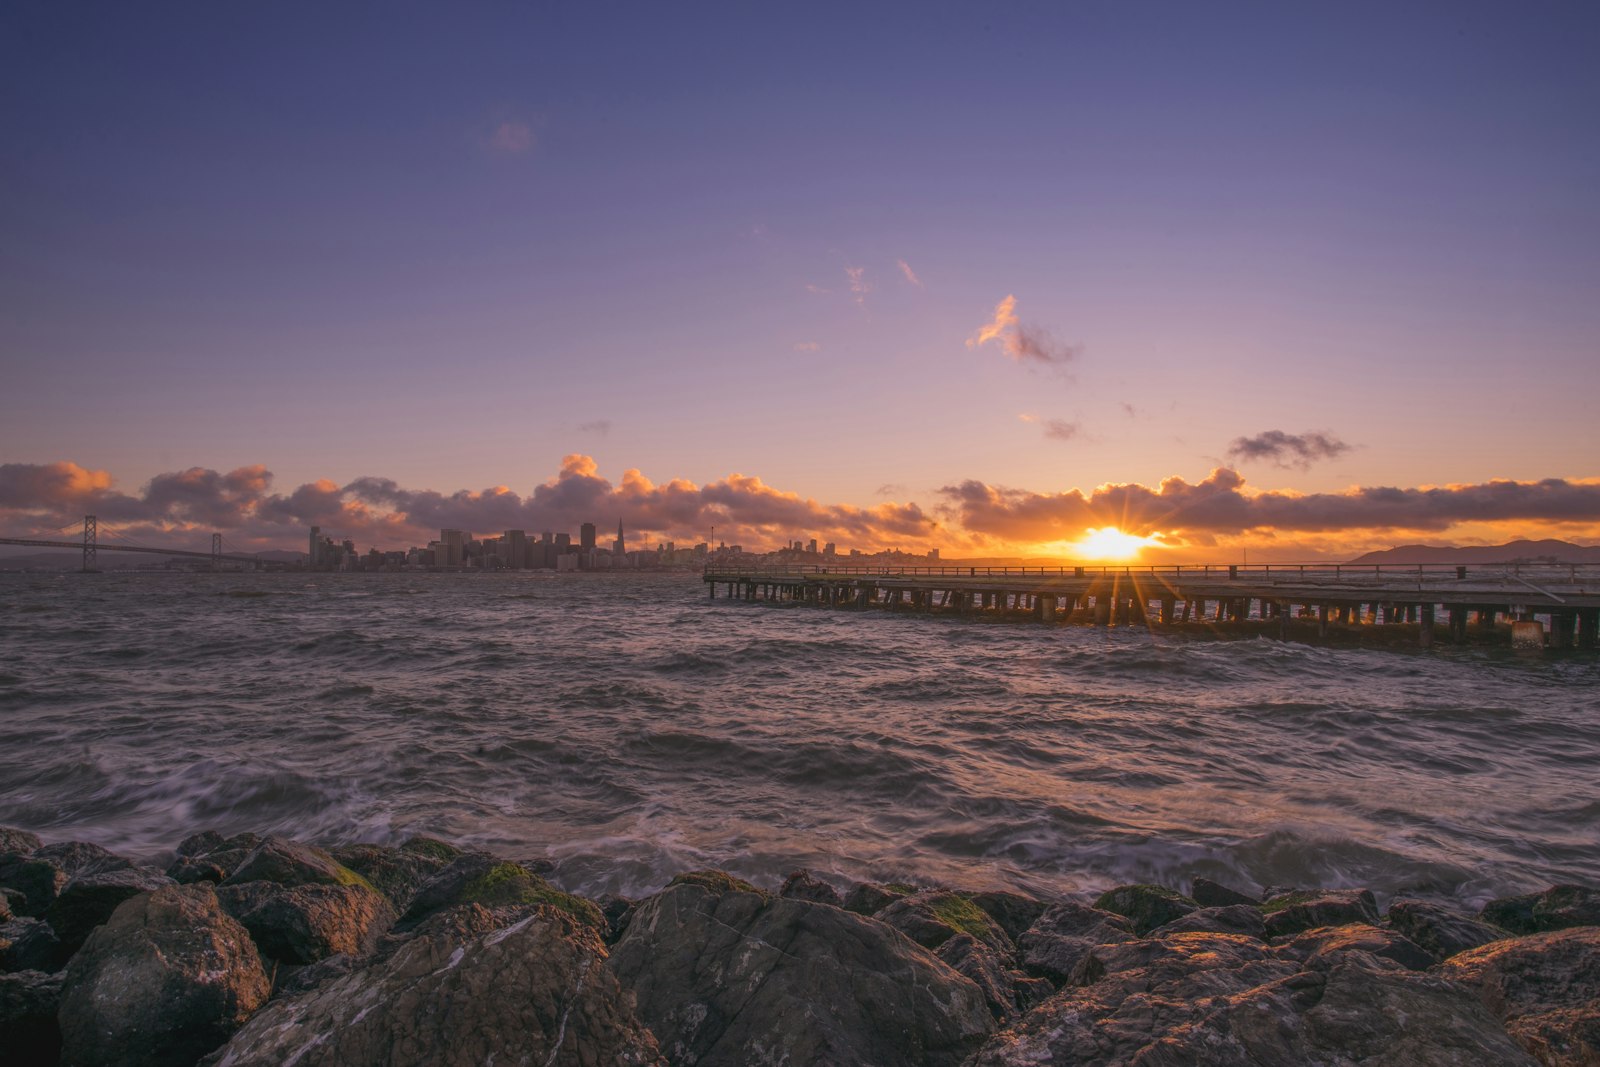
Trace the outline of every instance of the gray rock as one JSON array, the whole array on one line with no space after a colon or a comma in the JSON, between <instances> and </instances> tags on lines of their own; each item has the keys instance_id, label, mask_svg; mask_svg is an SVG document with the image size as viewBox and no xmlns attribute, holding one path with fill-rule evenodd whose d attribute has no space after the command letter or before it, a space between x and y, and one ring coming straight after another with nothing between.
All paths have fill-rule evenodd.
<instances>
[{"instance_id":1,"label":"gray rock","mask_svg":"<svg viewBox=\"0 0 1600 1067\"><path fill-rule=\"evenodd\" d=\"M1132 922L1123 916L1103 911L1075 902L1067 901L1051 906L1018 940L1019 962L1028 974L1040 977L1058 985L1066 981L1097 946L1135 939Z\"/></svg>"},{"instance_id":2,"label":"gray rock","mask_svg":"<svg viewBox=\"0 0 1600 1067\"><path fill-rule=\"evenodd\" d=\"M59 1060L61 1045L60 1031L56 1018L61 998L63 975L30 970L11 974L0 974L0 1050L4 1050L5 1062L12 1067L53 1067Z\"/></svg>"},{"instance_id":3,"label":"gray rock","mask_svg":"<svg viewBox=\"0 0 1600 1067\"><path fill-rule=\"evenodd\" d=\"M247 1024L228 1045L206 1061L219 1067L274 1067L291 1062L302 1067L466 1067L495 1062L500 1055L519 1063L665 1067L653 1036L637 1020L615 978L604 967L606 954L597 929L549 906L536 906L520 922L495 930L485 908L460 909L485 913L479 922L465 922L467 930L488 924L490 932L463 939L455 929L423 928L387 956L320 985L304 995L276 1000Z\"/></svg>"},{"instance_id":4,"label":"gray rock","mask_svg":"<svg viewBox=\"0 0 1600 1067\"><path fill-rule=\"evenodd\" d=\"M43 842L37 835L25 830L0 826L0 854L8 853L26 855L31 853L42 846Z\"/></svg>"},{"instance_id":5,"label":"gray rock","mask_svg":"<svg viewBox=\"0 0 1600 1067\"><path fill-rule=\"evenodd\" d=\"M1155 937L1184 932L1206 932L1238 934L1262 939L1266 938L1266 924L1259 908L1252 904L1235 904L1225 906L1203 907L1152 931L1150 936Z\"/></svg>"},{"instance_id":6,"label":"gray rock","mask_svg":"<svg viewBox=\"0 0 1600 1067\"><path fill-rule=\"evenodd\" d=\"M1589 1067L1600 1062L1600 927L1581 927L1498 941L1456 954L1439 967L1438 974L1471 988L1490 1011L1503 1020L1507 1031L1546 1067Z\"/></svg>"},{"instance_id":7,"label":"gray rock","mask_svg":"<svg viewBox=\"0 0 1600 1067\"><path fill-rule=\"evenodd\" d=\"M1600 925L1600 890L1578 885L1559 885L1537 893L1494 900L1485 906L1480 914L1482 920L1516 934L1525 934L1583 926Z\"/></svg>"},{"instance_id":8,"label":"gray rock","mask_svg":"<svg viewBox=\"0 0 1600 1067\"><path fill-rule=\"evenodd\" d=\"M968 894L968 900L987 914L1006 934L1014 942L1025 931L1034 924L1049 906L1046 902L1021 894L1004 891L986 891Z\"/></svg>"},{"instance_id":9,"label":"gray rock","mask_svg":"<svg viewBox=\"0 0 1600 1067\"><path fill-rule=\"evenodd\" d=\"M1374 924L1380 922L1375 900L1371 891L1364 890L1324 890L1294 891L1269 898L1261 905L1269 937L1279 937L1322 926L1335 926L1351 923Z\"/></svg>"},{"instance_id":10,"label":"gray rock","mask_svg":"<svg viewBox=\"0 0 1600 1067\"><path fill-rule=\"evenodd\" d=\"M1261 902L1258 899L1220 884L1204 877L1196 877L1193 881L1189 896L1201 907L1225 907L1237 905L1255 905Z\"/></svg>"},{"instance_id":11,"label":"gray rock","mask_svg":"<svg viewBox=\"0 0 1600 1067\"><path fill-rule=\"evenodd\" d=\"M4 895L0 895L0 924L9 922L16 917L10 906L10 898Z\"/></svg>"},{"instance_id":12,"label":"gray rock","mask_svg":"<svg viewBox=\"0 0 1600 1067\"><path fill-rule=\"evenodd\" d=\"M0 971L17 971L34 970L54 972L65 966L70 954L65 950L52 928L44 920L26 917L18 917L5 924L0 924Z\"/></svg>"},{"instance_id":13,"label":"gray rock","mask_svg":"<svg viewBox=\"0 0 1600 1067\"><path fill-rule=\"evenodd\" d=\"M911 886L897 883L889 884L862 882L851 887L844 897L843 906L845 910L858 914L868 916L874 915L900 898L912 895L916 890Z\"/></svg>"},{"instance_id":14,"label":"gray rock","mask_svg":"<svg viewBox=\"0 0 1600 1067\"><path fill-rule=\"evenodd\" d=\"M426 882L451 862L426 852L375 845L348 845L330 850L331 855L342 865L358 874L389 899L397 913L403 913Z\"/></svg>"},{"instance_id":15,"label":"gray rock","mask_svg":"<svg viewBox=\"0 0 1600 1067\"><path fill-rule=\"evenodd\" d=\"M1431 968L1436 961L1432 955L1397 931L1392 929L1364 924L1347 924L1342 926L1317 928L1294 935L1279 947L1283 954L1310 964L1326 954L1356 950L1366 952L1374 956L1390 960L1407 969L1422 971Z\"/></svg>"},{"instance_id":16,"label":"gray rock","mask_svg":"<svg viewBox=\"0 0 1600 1067\"><path fill-rule=\"evenodd\" d=\"M1156 928L1170 923L1195 910L1198 906L1194 900L1166 887L1147 884L1137 884L1117 887L1102 894L1094 903L1095 908L1126 917L1132 922L1136 933L1143 935Z\"/></svg>"},{"instance_id":17,"label":"gray rock","mask_svg":"<svg viewBox=\"0 0 1600 1067\"><path fill-rule=\"evenodd\" d=\"M501 861L480 853L465 853L435 874L417 892L395 928L402 933L415 928L426 918L444 909L469 904L477 904L489 909L534 904L549 904L603 931L608 928L605 916L593 902L558 890L542 877L518 864Z\"/></svg>"},{"instance_id":18,"label":"gray rock","mask_svg":"<svg viewBox=\"0 0 1600 1067\"><path fill-rule=\"evenodd\" d=\"M59 1015L65 1065L115 1064L136 1067L191 1063L224 1042L269 996L269 984L257 952L244 928L223 912L209 886L174 886L130 898L117 908L108 923L95 929L69 965Z\"/></svg>"},{"instance_id":19,"label":"gray rock","mask_svg":"<svg viewBox=\"0 0 1600 1067\"><path fill-rule=\"evenodd\" d=\"M47 910L46 916L68 954L75 952L84 942L93 928L106 922L122 902L139 893L152 892L164 886L176 883L156 869L148 867L129 867L122 869L77 876L67 883Z\"/></svg>"},{"instance_id":20,"label":"gray rock","mask_svg":"<svg viewBox=\"0 0 1600 1067\"><path fill-rule=\"evenodd\" d=\"M895 900L873 917L899 930L924 948L935 949L958 934L967 934L988 945L1008 960L1015 954L1014 945L995 921L963 894L944 890L929 890Z\"/></svg>"},{"instance_id":21,"label":"gray rock","mask_svg":"<svg viewBox=\"0 0 1600 1067\"><path fill-rule=\"evenodd\" d=\"M306 965L336 954L362 955L373 948L377 939L393 925L397 916L386 897L364 885L282 885L263 881L218 887L217 895L222 908L245 927L262 955L278 962Z\"/></svg>"},{"instance_id":22,"label":"gray rock","mask_svg":"<svg viewBox=\"0 0 1600 1067\"><path fill-rule=\"evenodd\" d=\"M684 882L640 903L608 966L637 998L639 1016L655 1033L672 1063L711 1066L771 1063L954 1067L974 1051L994 1025L980 989L887 925L838 908L741 890Z\"/></svg>"},{"instance_id":23,"label":"gray rock","mask_svg":"<svg viewBox=\"0 0 1600 1067\"><path fill-rule=\"evenodd\" d=\"M99 846L81 842L66 842L38 847L28 852L11 852L0 854L0 885L20 893L22 902L19 907L14 901L11 907L19 914L32 917L42 917L61 890L72 878L130 867L130 862Z\"/></svg>"},{"instance_id":24,"label":"gray rock","mask_svg":"<svg viewBox=\"0 0 1600 1067\"><path fill-rule=\"evenodd\" d=\"M1030 977L1018 970L992 946L981 941L966 933L958 933L941 944L934 952L935 956L979 987L994 1018L1002 1022L1040 1003L1054 992L1053 984L1043 979Z\"/></svg>"},{"instance_id":25,"label":"gray rock","mask_svg":"<svg viewBox=\"0 0 1600 1067\"><path fill-rule=\"evenodd\" d=\"M205 831L185 839L177 848L177 857L165 872L180 884L191 884L201 881L220 883L227 879L264 840L254 833L239 834L225 839L214 831Z\"/></svg>"},{"instance_id":26,"label":"gray rock","mask_svg":"<svg viewBox=\"0 0 1600 1067\"><path fill-rule=\"evenodd\" d=\"M284 885L347 885L361 882L360 877L339 863L325 850L271 834L249 852L222 884L231 885L257 881L275 882Z\"/></svg>"},{"instance_id":27,"label":"gray rock","mask_svg":"<svg viewBox=\"0 0 1600 1067\"><path fill-rule=\"evenodd\" d=\"M1510 936L1508 932L1492 925L1456 913L1438 904L1417 900L1395 900L1390 906L1385 920L1388 925L1406 936L1441 961L1467 950Z\"/></svg>"},{"instance_id":28,"label":"gray rock","mask_svg":"<svg viewBox=\"0 0 1600 1067\"><path fill-rule=\"evenodd\" d=\"M799 869L789 874L778 892L781 897L806 900L837 906L843 906L843 898L833 886L817 878L807 869Z\"/></svg>"},{"instance_id":29,"label":"gray rock","mask_svg":"<svg viewBox=\"0 0 1600 1067\"><path fill-rule=\"evenodd\" d=\"M1487 1012L1459 987L1436 977L1407 971L1359 950L1328 952L1308 967L1256 939L1228 934L1186 933L1103 946L1094 950L1093 983L1065 990L995 1036L972 1061L972 1067L1015 1067L1056 1064L1104 1067L1136 1063L1141 1067L1257 1067L1264 1064L1292 1064L1310 1067L1459 1067L1464 1064L1532 1065Z\"/></svg>"}]
</instances>

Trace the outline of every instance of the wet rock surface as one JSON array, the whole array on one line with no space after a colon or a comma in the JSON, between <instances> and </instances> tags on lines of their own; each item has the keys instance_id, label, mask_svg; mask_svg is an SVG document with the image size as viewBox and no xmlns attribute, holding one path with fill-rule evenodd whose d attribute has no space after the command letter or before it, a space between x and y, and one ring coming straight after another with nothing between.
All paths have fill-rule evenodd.
<instances>
[{"instance_id":1,"label":"wet rock surface","mask_svg":"<svg viewBox=\"0 0 1600 1067\"><path fill-rule=\"evenodd\" d=\"M654 1031L668 1060L674 1064L737 1065L760 1063L870 1063L884 1065L959 1065L994 1027L981 990L887 925L831 906L685 882L640 903L623 938L613 947L610 969L638 999L638 1016Z\"/></svg>"},{"instance_id":2,"label":"wet rock surface","mask_svg":"<svg viewBox=\"0 0 1600 1067\"><path fill-rule=\"evenodd\" d=\"M1592 925L1596 891L1568 885L1490 902L1477 918L1441 899L1395 899L1384 914L1364 890L1269 890L1263 902L1196 878L1191 897L1161 886L1135 885L1048 901L1009 891L862 883L841 890L804 869L765 889L718 870L687 871L647 898L591 901L558 889L535 867L427 838L323 848L281 837L203 832L182 840L166 875L84 842L43 843L25 831L0 830L0 1060L22 1064L443 1064L493 1062L680 1065L841 1063L962 1065L1047 1064L1211 1065L1600 1064L1600 926Z\"/></svg>"},{"instance_id":3,"label":"wet rock surface","mask_svg":"<svg viewBox=\"0 0 1600 1067\"><path fill-rule=\"evenodd\" d=\"M285 886L267 881L220 886L216 892L223 909L244 926L263 955L273 960L294 964L310 964L336 954L358 955L370 950L380 936L394 925L396 916L387 898L364 885L307 885Z\"/></svg>"},{"instance_id":4,"label":"wet rock surface","mask_svg":"<svg viewBox=\"0 0 1600 1067\"><path fill-rule=\"evenodd\" d=\"M1528 1064L1533 1062L1473 998L1451 982L1406 970L1358 949L1329 952L1306 965L1253 938L1229 934L1183 933L1099 947L1080 968L1073 984L995 1036L973 1060L974 1067L1016 1067L1041 1064L1170 1067L1196 1064L1421 1065L1439 1067L1469 1063Z\"/></svg>"},{"instance_id":5,"label":"wet rock surface","mask_svg":"<svg viewBox=\"0 0 1600 1067\"><path fill-rule=\"evenodd\" d=\"M140 1067L192 1062L221 1044L268 998L269 984L256 949L244 928L223 912L212 889L205 886L172 886L129 899L119 906L106 924L94 930L67 968L59 1016L64 1064L123 1064Z\"/></svg>"},{"instance_id":6,"label":"wet rock surface","mask_svg":"<svg viewBox=\"0 0 1600 1067\"><path fill-rule=\"evenodd\" d=\"M1441 966L1438 973L1473 990L1488 1009L1503 1021L1509 1033L1544 1065L1590 1065L1600 1063L1600 927L1589 926L1498 941L1457 954Z\"/></svg>"},{"instance_id":7,"label":"wet rock surface","mask_svg":"<svg viewBox=\"0 0 1600 1067\"><path fill-rule=\"evenodd\" d=\"M638 1022L619 983L605 967L606 952L596 929L550 906L535 906L533 913L514 924L461 940L453 930L423 928L385 958L321 985L311 993L279 1000L258 1015L208 1062L219 1067L272 1067L291 1062L307 1067L355 1067L384 1064L480 1065L506 1056L509 1062L598 1065L654 1065L662 1063L654 1036Z\"/></svg>"}]
</instances>

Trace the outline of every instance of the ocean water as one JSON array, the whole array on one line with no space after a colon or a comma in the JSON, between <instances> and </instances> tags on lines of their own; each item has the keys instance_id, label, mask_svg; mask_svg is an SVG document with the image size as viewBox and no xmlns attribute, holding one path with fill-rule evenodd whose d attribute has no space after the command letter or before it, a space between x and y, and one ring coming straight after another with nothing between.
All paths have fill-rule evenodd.
<instances>
[{"instance_id":1,"label":"ocean water","mask_svg":"<svg viewBox=\"0 0 1600 1067\"><path fill-rule=\"evenodd\" d=\"M944 618L709 600L698 577L585 575L108 575L0 575L0 822L155 860L197 829L277 831L324 843L393 842L423 832L548 865L553 881L577 892L646 893L679 871L712 865L770 885L799 865L842 879L906 880L1056 893L1145 880L1181 886L1198 874L1243 887L1320 884L1457 898L1468 903L1566 880L1600 885L1600 663L1593 654L1531 655L1488 650L1376 651Z\"/></svg>"}]
</instances>

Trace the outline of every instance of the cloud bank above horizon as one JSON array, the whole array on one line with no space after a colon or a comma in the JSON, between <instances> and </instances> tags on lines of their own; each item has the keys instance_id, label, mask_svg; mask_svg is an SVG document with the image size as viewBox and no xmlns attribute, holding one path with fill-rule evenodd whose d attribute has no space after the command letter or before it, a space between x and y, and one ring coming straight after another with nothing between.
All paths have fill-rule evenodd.
<instances>
[{"instance_id":1,"label":"cloud bank above horizon","mask_svg":"<svg viewBox=\"0 0 1600 1067\"><path fill-rule=\"evenodd\" d=\"M341 485L325 478L279 492L267 467L258 464L224 472L198 467L158 475L134 492L121 491L110 473L66 461L44 464L0 463L0 527L8 537L48 538L90 513L131 539L180 547L221 532L240 549L298 548L309 525L367 546L395 549L428 543L444 527L485 535L508 530L572 532L585 521L608 529L621 520L634 546L643 538L688 544L709 540L765 551L798 538L837 542L841 550L940 549L947 555L1027 553L1072 543L1090 530L1111 526L1193 555L1232 545L1294 547L1317 552L1351 550L1407 536L1453 536L1462 540L1552 536L1600 538L1600 479L1491 480L1479 483L1404 488L1369 486L1329 494L1253 489L1237 471L1219 466L1197 483L1173 476L1152 487L1136 483L1105 484L1088 491L1035 492L966 479L932 491L932 505L894 501L868 506L818 502L738 472L701 486L679 477L657 484L632 467L615 483L601 475L591 456L570 454L556 475L524 495L504 486L448 492L406 488L390 478L368 476Z\"/></svg>"}]
</instances>

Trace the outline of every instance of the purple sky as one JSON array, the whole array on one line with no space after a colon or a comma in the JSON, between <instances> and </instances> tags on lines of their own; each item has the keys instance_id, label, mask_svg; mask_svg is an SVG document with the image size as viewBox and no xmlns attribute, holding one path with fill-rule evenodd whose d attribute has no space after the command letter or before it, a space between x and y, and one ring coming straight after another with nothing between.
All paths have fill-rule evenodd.
<instances>
[{"instance_id":1,"label":"purple sky","mask_svg":"<svg viewBox=\"0 0 1600 1067\"><path fill-rule=\"evenodd\" d=\"M0 462L103 469L129 494L163 471L267 465L283 493L304 482L378 477L443 493L503 484L527 495L579 452L616 484L627 468L704 485L738 471L827 505L938 504L940 489L974 482L1047 494L1238 468L1254 487L1311 491L1600 476L1593 398L1600 376L1600 8L1586 4L1224 4L704 5L84 5L28 2L0 14Z\"/></svg>"}]
</instances>

